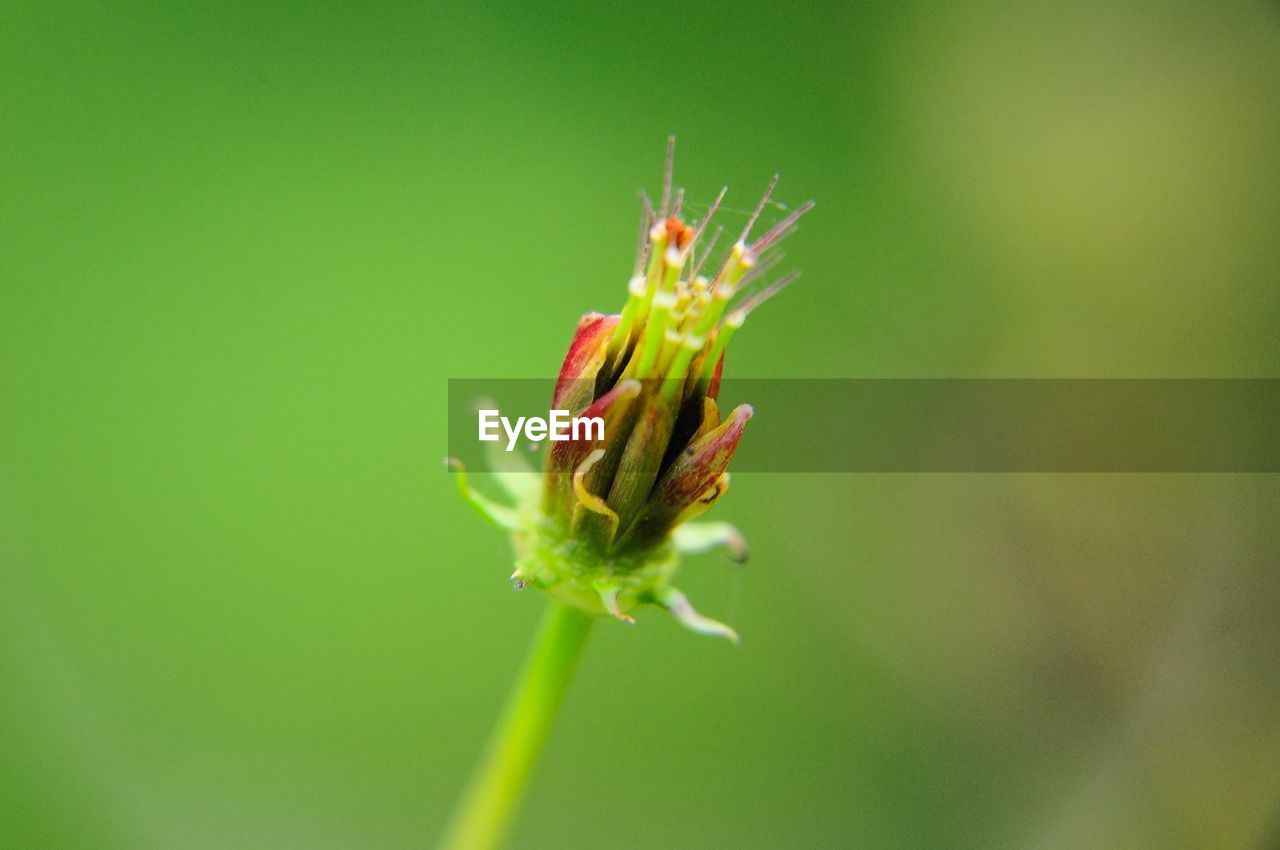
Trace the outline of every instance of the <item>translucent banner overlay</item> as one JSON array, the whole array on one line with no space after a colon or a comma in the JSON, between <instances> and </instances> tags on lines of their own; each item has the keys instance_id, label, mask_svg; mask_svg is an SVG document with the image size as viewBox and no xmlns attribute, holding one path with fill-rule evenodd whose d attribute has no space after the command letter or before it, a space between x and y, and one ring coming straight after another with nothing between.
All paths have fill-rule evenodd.
<instances>
[{"instance_id":1,"label":"translucent banner overlay","mask_svg":"<svg viewBox=\"0 0 1280 850\"><path fill-rule=\"evenodd\" d=\"M722 416L743 402L755 409L730 468L736 472L1074 472L1078 473L1145 472L1280 472L1280 379L739 379L725 381L717 396ZM555 381L523 379L451 379L448 384L448 453L478 472L488 468L487 453L506 449L507 437L501 424L496 425L499 442L484 443L479 440L479 409L496 410L513 425L519 417L549 418ZM550 443L521 439L515 451L536 458Z\"/></svg>"}]
</instances>

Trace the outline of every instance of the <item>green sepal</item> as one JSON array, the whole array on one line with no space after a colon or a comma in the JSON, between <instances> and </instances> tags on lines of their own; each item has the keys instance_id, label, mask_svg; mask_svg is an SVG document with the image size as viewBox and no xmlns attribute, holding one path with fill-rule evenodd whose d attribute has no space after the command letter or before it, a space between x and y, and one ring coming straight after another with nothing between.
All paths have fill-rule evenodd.
<instances>
[{"instance_id":1,"label":"green sepal","mask_svg":"<svg viewBox=\"0 0 1280 850\"><path fill-rule=\"evenodd\" d=\"M685 627L700 634L725 638L736 644L740 642L737 632L725 624L700 614L683 593L673 587L665 587L656 598L656 601L665 608Z\"/></svg>"},{"instance_id":2,"label":"green sepal","mask_svg":"<svg viewBox=\"0 0 1280 850\"><path fill-rule=\"evenodd\" d=\"M508 531L516 531L522 527L517 511L510 507L502 505L481 494L469 485L465 467L459 459L450 457L446 459L446 467L456 475L457 487L462 498L485 520Z\"/></svg>"},{"instance_id":3,"label":"green sepal","mask_svg":"<svg viewBox=\"0 0 1280 850\"><path fill-rule=\"evenodd\" d=\"M722 547L728 550L729 558L738 563L744 563L748 559L749 549L746 540L740 531L729 522L694 522L686 523L675 528L672 534L672 540L677 551L683 554L698 554Z\"/></svg>"}]
</instances>

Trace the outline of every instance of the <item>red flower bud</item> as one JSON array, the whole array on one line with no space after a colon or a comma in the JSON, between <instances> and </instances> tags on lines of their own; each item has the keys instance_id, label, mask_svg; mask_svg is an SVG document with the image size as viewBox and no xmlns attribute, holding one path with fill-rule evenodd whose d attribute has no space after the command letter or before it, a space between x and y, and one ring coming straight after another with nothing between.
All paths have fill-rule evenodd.
<instances>
[{"instance_id":1,"label":"red flower bud","mask_svg":"<svg viewBox=\"0 0 1280 850\"><path fill-rule=\"evenodd\" d=\"M727 546L737 559L746 558L742 535L725 523L684 524L706 511L728 488L728 467L754 409L741 404L722 419L717 401L727 345L752 310L794 279L794 273L767 285L762 280L779 258L774 249L812 204L801 205L753 242L750 233L769 201L773 182L720 263L707 266L721 229L703 239L725 193L721 192L700 221L687 223L681 216L683 190L672 201L670 146L662 199L657 211L645 201L640 244L625 306L618 315L586 314L579 322L554 386L553 409L604 421L603 434L584 429L581 438L551 442L541 487L529 486L529 474L505 473L502 479L521 503L515 510L494 504L470 489L460 474L459 485L476 510L514 532L519 558L514 578L518 586L534 583L569 604L629 621L628 611L644 601L660 604L693 630L737 639L731 628L699 615L685 597L669 584L678 551L701 551L716 545Z\"/></svg>"}]
</instances>

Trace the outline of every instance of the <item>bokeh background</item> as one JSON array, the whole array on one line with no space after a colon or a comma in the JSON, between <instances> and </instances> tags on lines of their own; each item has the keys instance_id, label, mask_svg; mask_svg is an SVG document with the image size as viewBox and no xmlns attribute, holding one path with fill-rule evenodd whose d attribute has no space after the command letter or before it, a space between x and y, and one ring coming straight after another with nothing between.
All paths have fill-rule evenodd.
<instances>
[{"instance_id":1,"label":"bokeh background","mask_svg":"<svg viewBox=\"0 0 1280 850\"><path fill-rule=\"evenodd\" d=\"M733 374L754 377L1280 377L1280 6L1273 2L987 2L823 4L88 4L6 3L0 29L0 846L19 848L406 848L431 845L478 751L538 617L540 599L510 590L507 544L459 503L441 466L448 377L543 377L555 371L579 313L620 306L633 246L637 187L657 189L665 135L679 135L678 176L696 202L731 184L730 206L746 207L777 169L782 200L820 202L788 249L806 277L755 317L733 346ZM699 605L743 632L741 648L687 634L659 612L594 634L516 830L515 848L1267 848L1280 846L1280 482L1267 475L755 475L742 475L716 513L746 529L755 557L741 570L712 555L687 562L682 583Z\"/></svg>"}]
</instances>

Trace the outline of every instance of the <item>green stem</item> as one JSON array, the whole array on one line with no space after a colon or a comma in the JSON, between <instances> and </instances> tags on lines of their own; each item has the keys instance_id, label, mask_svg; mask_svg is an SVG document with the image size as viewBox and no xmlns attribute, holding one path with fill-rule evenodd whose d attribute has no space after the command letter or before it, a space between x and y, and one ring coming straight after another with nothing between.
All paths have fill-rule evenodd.
<instances>
[{"instance_id":1,"label":"green stem","mask_svg":"<svg viewBox=\"0 0 1280 850\"><path fill-rule=\"evenodd\" d=\"M440 850L493 850L501 845L550 728L594 619L587 613L550 599L539 631L482 760L477 767L440 845Z\"/></svg>"}]
</instances>

